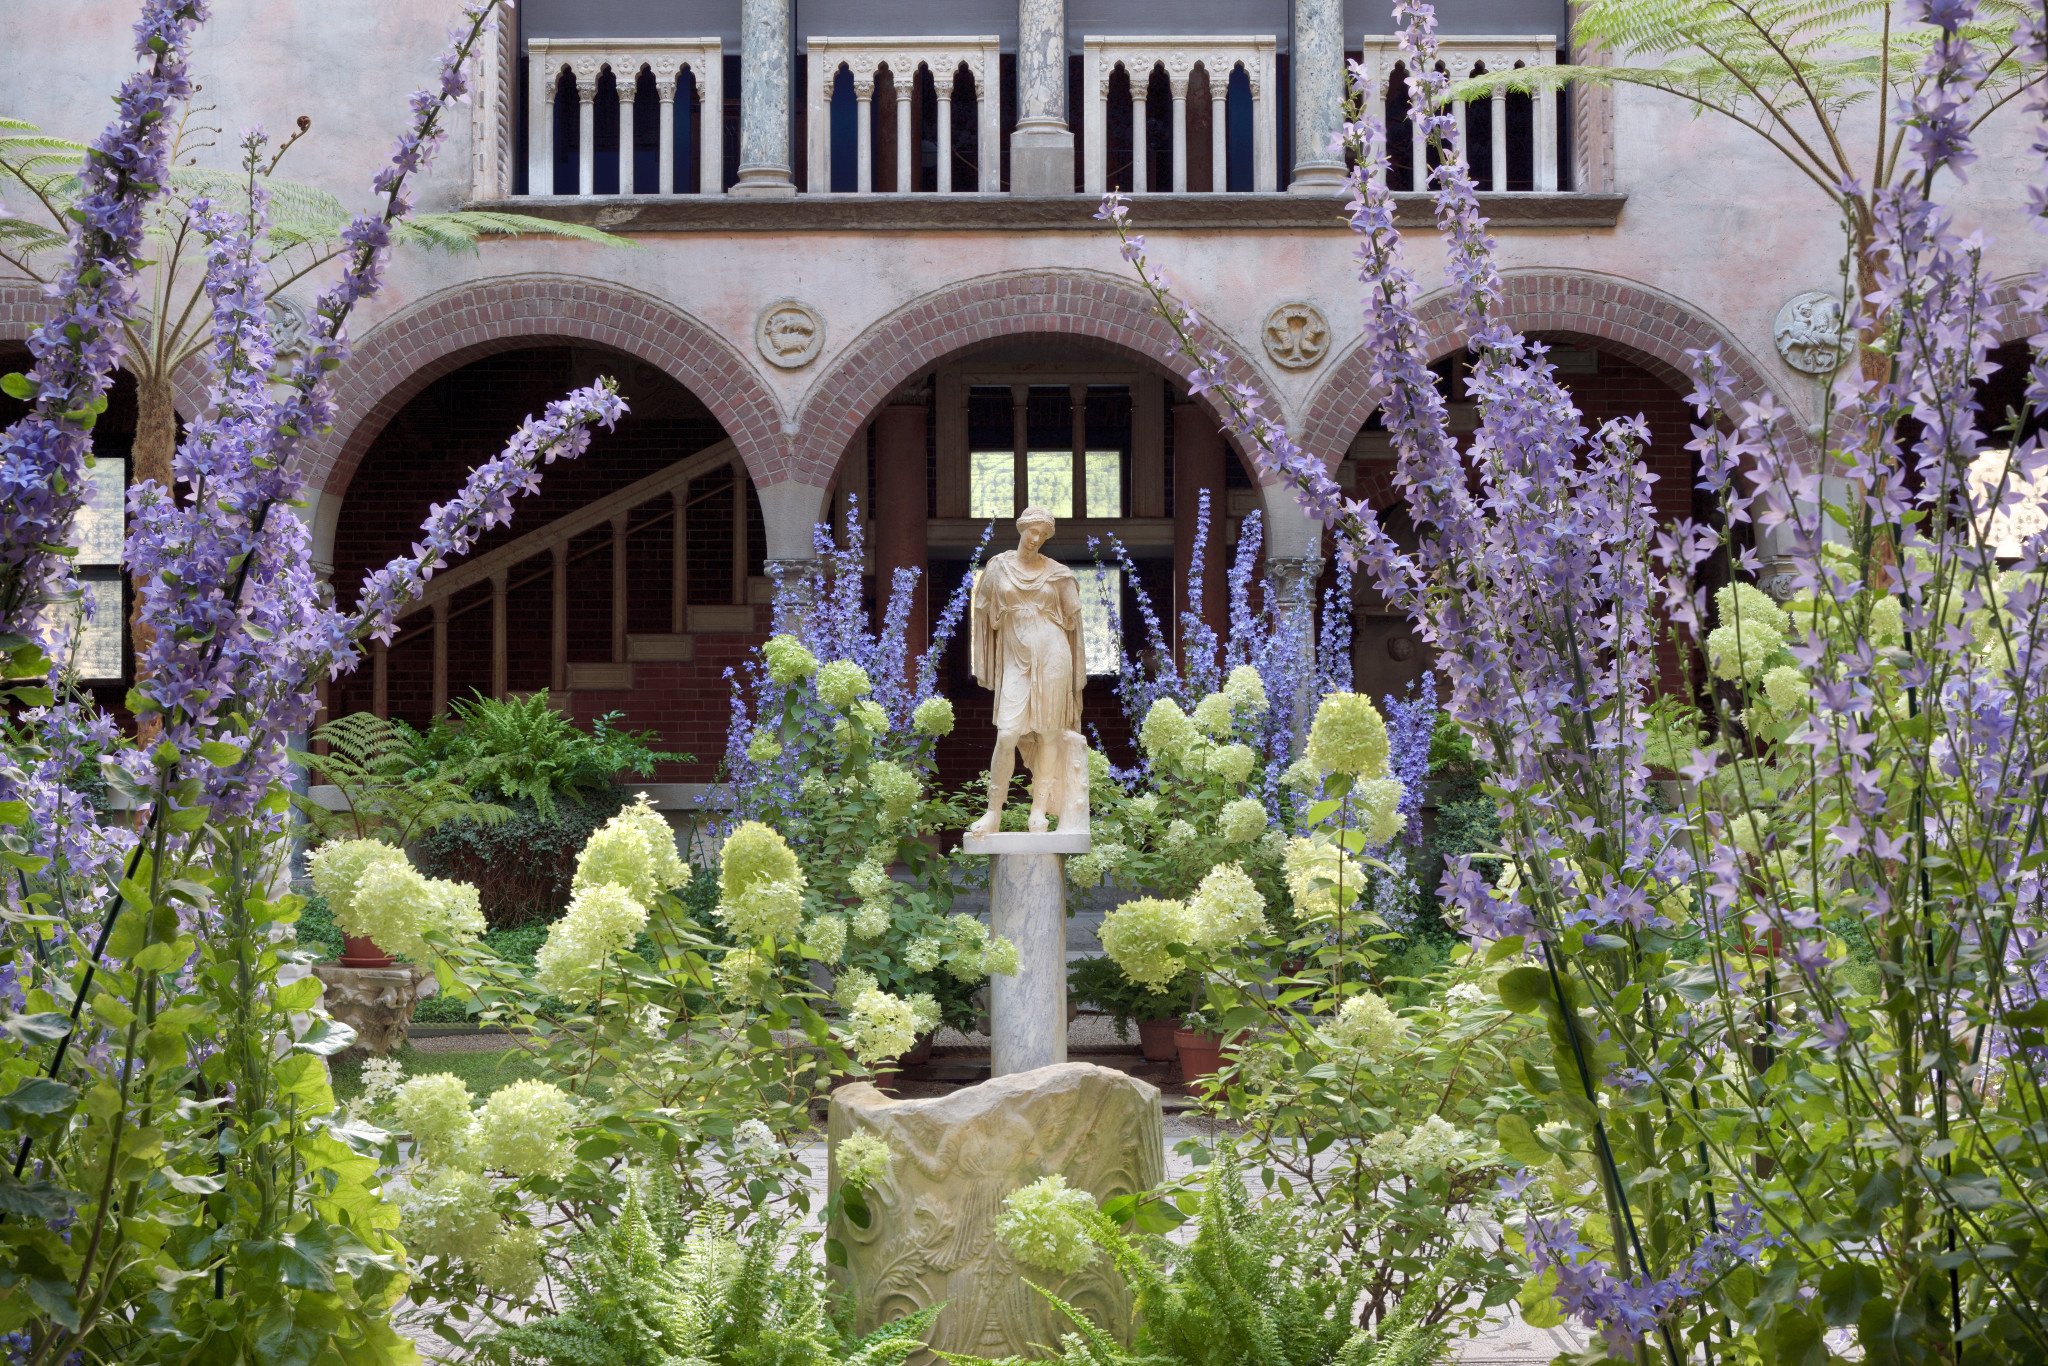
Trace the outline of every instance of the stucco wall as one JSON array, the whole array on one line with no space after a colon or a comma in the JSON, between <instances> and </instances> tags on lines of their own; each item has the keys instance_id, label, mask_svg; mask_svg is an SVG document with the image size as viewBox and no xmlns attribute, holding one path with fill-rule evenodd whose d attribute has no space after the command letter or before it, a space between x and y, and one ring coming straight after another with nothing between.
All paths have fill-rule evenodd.
<instances>
[{"instance_id":1,"label":"stucco wall","mask_svg":"<svg viewBox=\"0 0 2048 1366\"><path fill-rule=\"evenodd\" d=\"M510 276L594 277L702 326L723 366L740 368L786 430L835 382L841 361L911 305L970 281L1012 275L1128 280L1107 233L938 229L881 233L840 228L796 233L720 231L639 234L629 251L540 239L487 244L477 255L400 254L384 294L354 327L367 349L380 328L432 298ZM1813 383L1780 364L1769 337L1773 315L1788 295L1837 280L1842 243L1828 199L1749 135L1651 93L1620 91L1614 101L1616 188L1628 196L1614 228L1501 230L1500 259L1507 270L1591 281L1633 281L1696 321L1695 335L1723 334L1798 413L1812 412ZM262 4L219 3L195 50L208 122L230 131L254 122L285 129L302 112L315 124L285 169L363 205L412 87L422 82L457 10L456 0L371 0L345 5L269 0ZM1296 428L1311 426L1318 392L1357 340L1349 245L1332 202L1329 229L1150 229L1153 254L1205 316L1258 358L1258 324L1277 301L1304 297L1321 305L1336 329L1330 357L1301 373L1260 365L1260 378ZM127 2L76 0L61 6L0 6L0 83L10 113L76 136L89 136L103 120L114 73L127 67ZM1960 219L1988 234L1994 274L2013 277L2042 264L2042 242L2025 219L2017 169L2027 165L2025 128L2016 109L1986 130L1976 178L1955 199ZM827 322L824 354L801 370L764 364L752 339L763 306L786 296L807 301ZM458 109L441 162L423 186L422 205L439 209L463 203L471 189L469 112ZM1410 234L1409 253L1426 285L1440 280L1441 248L1426 231ZM732 387L686 355L671 373L695 389ZM217 145L200 159L225 162L229 149Z\"/></svg>"}]
</instances>

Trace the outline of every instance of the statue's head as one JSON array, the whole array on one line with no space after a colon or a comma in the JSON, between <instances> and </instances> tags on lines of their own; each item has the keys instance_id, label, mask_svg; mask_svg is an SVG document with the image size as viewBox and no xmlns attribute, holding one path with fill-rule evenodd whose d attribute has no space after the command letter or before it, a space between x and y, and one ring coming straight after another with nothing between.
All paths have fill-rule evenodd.
<instances>
[{"instance_id":1,"label":"statue's head","mask_svg":"<svg viewBox=\"0 0 2048 1366\"><path fill-rule=\"evenodd\" d=\"M1051 538L1056 528L1056 523L1052 514L1040 507L1032 506L1026 508L1018 517L1015 523L1021 545L1030 550L1035 551Z\"/></svg>"}]
</instances>

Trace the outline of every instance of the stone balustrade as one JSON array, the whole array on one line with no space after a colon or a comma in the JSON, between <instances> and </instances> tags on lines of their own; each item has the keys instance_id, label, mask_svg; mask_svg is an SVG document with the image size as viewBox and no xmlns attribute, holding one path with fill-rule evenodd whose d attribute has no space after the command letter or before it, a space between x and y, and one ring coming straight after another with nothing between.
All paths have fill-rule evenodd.
<instances>
[{"instance_id":1,"label":"stone balustrade","mask_svg":"<svg viewBox=\"0 0 2048 1366\"><path fill-rule=\"evenodd\" d=\"M1548 94L1530 98L1531 148L1526 160L1511 155L1508 92L1496 91L1487 102L1465 105L1468 155L1472 152L1479 120L1485 120L1486 156L1473 158L1473 171L1482 189L1497 191L1520 187L1551 193L1559 189L1559 144L1556 95ZM1440 37L1440 66L1456 79L1517 68L1556 65L1559 40L1553 35L1449 36ZM1366 34L1362 43L1362 60L1383 91L1402 62L1398 37ZM1410 139L1407 167L1426 167L1425 139L1406 114L1388 121L1388 137ZM1420 176L1411 176L1411 184L1396 183L1395 189L1424 189ZM1389 90L1398 103L1405 110L1405 97Z\"/></svg>"},{"instance_id":2,"label":"stone balustrade","mask_svg":"<svg viewBox=\"0 0 2048 1366\"><path fill-rule=\"evenodd\" d=\"M1268 34L1238 36L1087 36L1083 38L1082 92L1089 105L1085 120L1084 188L1089 195L1100 195L1110 186L1109 129L1114 75L1121 69L1128 78L1132 135L1131 188L1140 194L1150 188L1148 101L1154 72L1164 69L1170 100L1171 192L1188 192L1189 92L1193 73L1199 68L1206 77L1210 115L1212 181L1218 189L1228 184L1228 100L1234 72L1245 74L1252 110L1252 190L1274 192L1277 176L1275 37Z\"/></svg>"},{"instance_id":3,"label":"stone balustrade","mask_svg":"<svg viewBox=\"0 0 2048 1366\"><path fill-rule=\"evenodd\" d=\"M854 128L855 192L910 193L914 188L918 160L915 133L921 122L917 106L918 71L929 71L936 102L937 153L933 189L940 194L954 192L954 98L955 83L964 77L972 91L975 109L977 182L972 188L988 194L1000 190L999 39L991 35L960 37L810 37L807 41L807 190L816 193L831 191L835 154L832 106L840 75L850 75L855 107ZM873 100L885 77L894 106L894 184L876 185L873 139L876 121Z\"/></svg>"},{"instance_id":4,"label":"stone balustrade","mask_svg":"<svg viewBox=\"0 0 2048 1366\"><path fill-rule=\"evenodd\" d=\"M998 192L1002 188L1001 51L997 36L808 37L804 57L802 189L808 193ZM726 177L724 52L717 38L599 39L528 38L527 183L530 194L591 197L600 185L627 195L720 194ZM1093 197L1118 184L1137 192L1281 188L1277 124L1281 103L1274 35L1088 35L1081 40L1082 188ZM1560 185L1560 100L1501 92L1465 107L1468 152L1482 190L1555 193ZM1328 192L1341 183L1342 163L1328 149L1342 109L1340 7L1332 0L1300 0L1293 43L1302 53L1294 93L1294 163L1286 176L1295 191ZM749 62L738 191L789 194L790 62ZM1423 190L1428 153L1407 112L1397 38L1367 33L1357 41L1365 63L1387 92L1395 190ZM1549 34L1442 37L1443 66L1455 78L1558 62L1558 39ZM1062 193L1064 118L1041 111L1025 133L1031 174L1015 188L1026 194ZM937 156L926 171L923 130L936 128ZM748 0L770 19L787 14L777 0ZM649 173L650 122L660 130L654 170ZM971 104L972 147L955 114ZM1057 51L1059 14L1040 22ZM1059 84L1034 66L1032 90ZM617 104L599 90L609 74ZM1205 175L1197 140L1208 141ZM660 102L652 121L640 104ZM1019 0L1032 9L1058 0Z\"/></svg>"},{"instance_id":5,"label":"stone balustrade","mask_svg":"<svg viewBox=\"0 0 2048 1366\"><path fill-rule=\"evenodd\" d=\"M528 192L593 195L596 178L595 126L599 115L596 99L602 74L609 70L617 87L617 185L620 193L673 194L687 189L675 183L678 126L694 131L697 149L694 165L697 193L718 194L722 187L723 52L719 39L531 39L526 42L529 71L528 128ZM659 145L656 184L637 184L633 164L635 109L643 72L651 77L653 97L659 101ZM565 97L576 100L576 182L573 187L556 185L558 100Z\"/></svg>"}]
</instances>

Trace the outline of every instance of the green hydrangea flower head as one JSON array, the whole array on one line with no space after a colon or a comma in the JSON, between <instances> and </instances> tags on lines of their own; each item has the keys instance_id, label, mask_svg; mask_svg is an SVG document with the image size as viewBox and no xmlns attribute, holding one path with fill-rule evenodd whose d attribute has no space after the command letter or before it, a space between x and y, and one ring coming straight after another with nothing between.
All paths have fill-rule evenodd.
<instances>
[{"instance_id":1,"label":"green hydrangea flower head","mask_svg":"<svg viewBox=\"0 0 2048 1366\"><path fill-rule=\"evenodd\" d=\"M486 1167L521 1176L560 1176L568 1170L572 1157L568 1133L577 1113L576 1101L554 1084L536 1079L511 1082L486 1099L476 1119L478 1153Z\"/></svg>"},{"instance_id":2,"label":"green hydrangea flower head","mask_svg":"<svg viewBox=\"0 0 2048 1366\"><path fill-rule=\"evenodd\" d=\"M1019 951L1015 942L1006 937L992 936L981 962L982 976L1015 976L1020 969Z\"/></svg>"},{"instance_id":3,"label":"green hydrangea flower head","mask_svg":"<svg viewBox=\"0 0 2048 1366\"><path fill-rule=\"evenodd\" d=\"M1205 875L1187 903L1198 938L1196 946L1210 952L1219 952L1234 948L1268 929L1265 915L1266 901L1251 878L1238 863L1219 864Z\"/></svg>"},{"instance_id":4,"label":"green hydrangea flower head","mask_svg":"<svg viewBox=\"0 0 2048 1366\"><path fill-rule=\"evenodd\" d=\"M402 858L369 861L357 878L347 913L334 917L346 933L371 938L385 951L417 963L429 961L432 951L425 934L437 932L465 943L478 937L485 927L476 888L450 880L428 879Z\"/></svg>"},{"instance_id":5,"label":"green hydrangea flower head","mask_svg":"<svg viewBox=\"0 0 2048 1366\"><path fill-rule=\"evenodd\" d=\"M900 822L908 816L922 794L920 780L913 771L891 760L875 760L868 768L867 779L870 787L882 801L886 818L892 822Z\"/></svg>"},{"instance_id":6,"label":"green hydrangea flower head","mask_svg":"<svg viewBox=\"0 0 2048 1366\"><path fill-rule=\"evenodd\" d=\"M622 886L604 882L575 891L564 914L549 927L547 938L535 956L535 980L543 989L565 1001L581 1003L594 999L606 962L632 945L649 920L647 908Z\"/></svg>"},{"instance_id":7,"label":"green hydrangea flower head","mask_svg":"<svg viewBox=\"0 0 2048 1366\"><path fill-rule=\"evenodd\" d=\"M922 734L937 738L949 735L955 727L956 721L953 704L945 697L933 696L918 704L912 715L912 723L915 730Z\"/></svg>"},{"instance_id":8,"label":"green hydrangea flower head","mask_svg":"<svg viewBox=\"0 0 2048 1366\"><path fill-rule=\"evenodd\" d=\"M1320 791L1323 785L1323 774L1307 756L1303 755L1292 761L1283 771L1280 778L1280 786L1304 795L1312 795Z\"/></svg>"},{"instance_id":9,"label":"green hydrangea flower head","mask_svg":"<svg viewBox=\"0 0 2048 1366\"><path fill-rule=\"evenodd\" d=\"M781 757L785 749L773 733L759 729L748 743L745 752L747 759L753 763L763 765L771 764Z\"/></svg>"},{"instance_id":10,"label":"green hydrangea flower head","mask_svg":"<svg viewBox=\"0 0 2048 1366\"><path fill-rule=\"evenodd\" d=\"M915 1046L918 1032L916 1012L907 1000L871 986L854 999L845 1020L850 1049L863 1065L871 1068L894 1060Z\"/></svg>"},{"instance_id":11,"label":"green hydrangea flower head","mask_svg":"<svg viewBox=\"0 0 2048 1366\"><path fill-rule=\"evenodd\" d=\"M1232 743L1215 747L1207 757L1207 770L1232 785L1242 785L1248 780L1256 763L1256 755L1249 745L1242 743Z\"/></svg>"},{"instance_id":12,"label":"green hydrangea flower head","mask_svg":"<svg viewBox=\"0 0 2048 1366\"><path fill-rule=\"evenodd\" d=\"M1283 859L1285 877L1298 919L1311 920L1331 919L1348 910L1358 901L1364 882L1362 869L1350 855L1329 839L1298 837L1289 840Z\"/></svg>"},{"instance_id":13,"label":"green hydrangea flower head","mask_svg":"<svg viewBox=\"0 0 2048 1366\"><path fill-rule=\"evenodd\" d=\"M856 700L848 709L848 715L869 733L878 734L889 730L888 714L881 704L870 698Z\"/></svg>"},{"instance_id":14,"label":"green hydrangea flower head","mask_svg":"<svg viewBox=\"0 0 2048 1366\"><path fill-rule=\"evenodd\" d=\"M651 858L652 884L662 893L686 886L691 881L691 869L678 852L675 829L653 805L648 795L643 792L636 795L636 800L613 816L608 824L615 823L639 830L646 839Z\"/></svg>"},{"instance_id":15,"label":"green hydrangea flower head","mask_svg":"<svg viewBox=\"0 0 2048 1366\"><path fill-rule=\"evenodd\" d=\"M891 1168L892 1152L886 1140L875 1134L857 1132L846 1135L832 1149L831 1155L841 1188L859 1190L869 1188L887 1177Z\"/></svg>"},{"instance_id":16,"label":"green hydrangea flower head","mask_svg":"<svg viewBox=\"0 0 2048 1366\"><path fill-rule=\"evenodd\" d=\"M1175 760L1185 753L1200 737L1194 724L1171 698L1161 697L1154 701L1140 727L1138 743L1148 756L1157 760Z\"/></svg>"},{"instance_id":17,"label":"green hydrangea flower head","mask_svg":"<svg viewBox=\"0 0 2048 1366\"><path fill-rule=\"evenodd\" d=\"M815 655L794 636L780 633L767 641L761 649L771 680L780 686L787 687L809 678L818 672L819 665Z\"/></svg>"},{"instance_id":18,"label":"green hydrangea flower head","mask_svg":"<svg viewBox=\"0 0 2048 1366\"><path fill-rule=\"evenodd\" d=\"M872 691L872 683L865 669L852 660L830 660L818 668L815 683L819 698L829 707L843 711Z\"/></svg>"},{"instance_id":19,"label":"green hydrangea flower head","mask_svg":"<svg viewBox=\"0 0 2048 1366\"><path fill-rule=\"evenodd\" d=\"M1187 970L1186 965L1173 946L1192 946L1201 939L1193 915L1184 902L1159 898L1141 898L1121 904L1106 915L1098 933L1105 951L1132 982L1158 992Z\"/></svg>"},{"instance_id":20,"label":"green hydrangea flower head","mask_svg":"<svg viewBox=\"0 0 2048 1366\"><path fill-rule=\"evenodd\" d=\"M854 1002L867 992L877 987L877 980L871 972L860 968L849 968L838 975L834 983L833 998L842 1009L850 1010Z\"/></svg>"},{"instance_id":21,"label":"green hydrangea flower head","mask_svg":"<svg viewBox=\"0 0 2048 1366\"><path fill-rule=\"evenodd\" d=\"M1867 630L1870 641L1875 646L1896 648L1904 644L1903 609L1900 598L1888 595L1879 598L1871 605Z\"/></svg>"},{"instance_id":22,"label":"green hydrangea flower head","mask_svg":"<svg viewBox=\"0 0 2048 1366\"><path fill-rule=\"evenodd\" d=\"M854 936L864 941L879 939L889 931L892 919L890 909L886 902L872 900L862 902L856 909L849 924Z\"/></svg>"},{"instance_id":23,"label":"green hydrangea flower head","mask_svg":"<svg viewBox=\"0 0 2048 1366\"><path fill-rule=\"evenodd\" d=\"M904 949L904 966L914 973L922 975L935 971L944 955L944 945L937 939L927 936L919 936L911 941Z\"/></svg>"},{"instance_id":24,"label":"green hydrangea flower head","mask_svg":"<svg viewBox=\"0 0 2048 1366\"><path fill-rule=\"evenodd\" d=\"M871 851L855 868L848 878L849 887L860 898L871 900L887 897L895 886L888 870L888 858L880 851Z\"/></svg>"},{"instance_id":25,"label":"green hydrangea flower head","mask_svg":"<svg viewBox=\"0 0 2048 1366\"><path fill-rule=\"evenodd\" d=\"M1352 793L1362 832L1369 846L1377 847L1388 844L1405 829L1406 815L1399 809L1405 789L1398 779L1387 777L1360 781L1354 787Z\"/></svg>"},{"instance_id":26,"label":"green hydrangea flower head","mask_svg":"<svg viewBox=\"0 0 2048 1366\"><path fill-rule=\"evenodd\" d=\"M500 1237L503 1225L496 1206L496 1187L490 1178L469 1168L449 1166L432 1169L414 1179L401 1200L401 1235L410 1257L437 1256L472 1265L480 1263Z\"/></svg>"},{"instance_id":27,"label":"green hydrangea flower head","mask_svg":"<svg viewBox=\"0 0 2048 1366\"><path fill-rule=\"evenodd\" d=\"M1255 797L1246 796L1227 802L1218 814L1218 834L1227 844L1244 844L1256 839L1269 829L1269 817L1262 803Z\"/></svg>"},{"instance_id":28,"label":"green hydrangea flower head","mask_svg":"<svg viewBox=\"0 0 2048 1366\"><path fill-rule=\"evenodd\" d=\"M848 938L847 921L841 915L828 913L817 916L806 929L804 939L804 951L807 956L826 963L837 963L843 958Z\"/></svg>"},{"instance_id":29,"label":"green hydrangea flower head","mask_svg":"<svg viewBox=\"0 0 2048 1366\"><path fill-rule=\"evenodd\" d=\"M1205 735L1219 739L1230 735L1234 728L1231 702L1227 696L1220 692L1213 692L1203 697L1197 704L1192 716L1193 724Z\"/></svg>"},{"instance_id":30,"label":"green hydrangea flower head","mask_svg":"<svg viewBox=\"0 0 2048 1366\"><path fill-rule=\"evenodd\" d=\"M742 938L790 939L795 935L802 921L803 894L806 882L795 855L781 834L762 822L748 821L733 829L721 851L720 872L721 899L715 913L731 932Z\"/></svg>"},{"instance_id":31,"label":"green hydrangea flower head","mask_svg":"<svg viewBox=\"0 0 2048 1366\"><path fill-rule=\"evenodd\" d=\"M1370 991L1346 998L1326 1027L1325 1033L1342 1049L1358 1054L1368 1061L1383 1062L1394 1056L1410 1037L1407 1023L1396 1015L1381 995Z\"/></svg>"},{"instance_id":32,"label":"green hydrangea flower head","mask_svg":"<svg viewBox=\"0 0 2048 1366\"><path fill-rule=\"evenodd\" d=\"M410 1134L424 1159L433 1164L463 1163L468 1154L473 1117L473 1099L468 1086L459 1075L430 1073L413 1077L396 1086L390 1102L397 1127Z\"/></svg>"},{"instance_id":33,"label":"green hydrangea flower head","mask_svg":"<svg viewBox=\"0 0 2048 1366\"><path fill-rule=\"evenodd\" d=\"M315 892L327 902L331 914L347 928L345 920L353 915L354 896L363 873L374 864L407 861L403 850L381 841L368 839L331 840L314 851L308 860L308 872Z\"/></svg>"},{"instance_id":34,"label":"green hydrangea flower head","mask_svg":"<svg viewBox=\"0 0 2048 1366\"><path fill-rule=\"evenodd\" d=\"M515 1301L526 1300L537 1288L542 1276L542 1238L539 1231L527 1224L517 1224L505 1228L471 1263L484 1283L500 1296Z\"/></svg>"},{"instance_id":35,"label":"green hydrangea flower head","mask_svg":"<svg viewBox=\"0 0 2048 1366\"><path fill-rule=\"evenodd\" d=\"M916 992L906 998L911 1009L915 1025L920 1035L936 1031L942 1023L942 1011L935 995L930 992Z\"/></svg>"},{"instance_id":36,"label":"green hydrangea flower head","mask_svg":"<svg viewBox=\"0 0 2048 1366\"><path fill-rule=\"evenodd\" d=\"M1091 1218L1097 1213L1095 1199L1086 1191L1069 1187L1064 1177L1056 1172L1011 1193L1004 1201L1004 1210L997 1223L997 1238L1017 1261L1030 1268L1070 1275L1091 1264L1097 1253L1090 1231Z\"/></svg>"},{"instance_id":37,"label":"green hydrangea flower head","mask_svg":"<svg viewBox=\"0 0 2048 1366\"><path fill-rule=\"evenodd\" d=\"M578 855L572 890L579 891L605 884L620 886L644 905L650 905L666 890L655 867L656 851L650 844L645 830L636 824L622 821L616 815L589 836ZM669 854L674 859L673 838L668 836Z\"/></svg>"},{"instance_id":38,"label":"green hydrangea flower head","mask_svg":"<svg viewBox=\"0 0 2048 1366\"><path fill-rule=\"evenodd\" d=\"M1772 708L1783 716L1792 716L1805 704L1810 692L1806 676L1794 666L1780 665L1767 670L1762 677L1764 692Z\"/></svg>"},{"instance_id":39,"label":"green hydrangea flower head","mask_svg":"<svg viewBox=\"0 0 2048 1366\"><path fill-rule=\"evenodd\" d=\"M714 981L722 996L730 1003L748 1003L761 1000L773 975L772 963L753 947L740 947L728 950L714 967Z\"/></svg>"},{"instance_id":40,"label":"green hydrangea flower head","mask_svg":"<svg viewBox=\"0 0 2048 1366\"><path fill-rule=\"evenodd\" d=\"M1223 692L1235 713L1261 715L1270 709L1270 701L1263 677L1255 666L1240 665L1230 670Z\"/></svg>"},{"instance_id":41,"label":"green hydrangea flower head","mask_svg":"<svg viewBox=\"0 0 2048 1366\"><path fill-rule=\"evenodd\" d=\"M1322 772L1348 775L1355 778L1374 778L1387 776L1390 744L1383 717L1369 697L1353 692L1336 692L1324 697L1315 714L1307 745L1307 757Z\"/></svg>"}]
</instances>

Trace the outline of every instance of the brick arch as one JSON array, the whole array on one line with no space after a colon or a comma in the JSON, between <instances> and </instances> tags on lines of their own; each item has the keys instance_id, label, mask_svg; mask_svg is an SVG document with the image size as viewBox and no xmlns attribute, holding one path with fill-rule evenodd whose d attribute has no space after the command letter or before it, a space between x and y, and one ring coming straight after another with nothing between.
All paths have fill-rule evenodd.
<instances>
[{"instance_id":1,"label":"brick arch","mask_svg":"<svg viewBox=\"0 0 2048 1366\"><path fill-rule=\"evenodd\" d=\"M23 342L50 317L51 301L39 285L19 280L0 281L0 342ZM180 367L173 377L173 402L175 411L180 421L189 422L205 410L208 402L208 377L203 363L196 360Z\"/></svg>"},{"instance_id":2,"label":"brick arch","mask_svg":"<svg viewBox=\"0 0 2048 1366\"><path fill-rule=\"evenodd\" d=\"M787 479L788 451L780 407L759 378L715 332L664 302L606 281L556 275L522 275L478 281L439 293L384 321L354 346L335 393L336 424L305 456L308 486L341 495L378 435L399 411L431 382L479 358L523 346L580 341L608 347L653 366L673 378L709 409L739 450L756 485Z\"/></svg>"},{"instance_id":3,"label":"brick arch","mask_svg":"<svg viewBox=\"0 0 2048 1366\"><path fill-rule=\"evenodd\" d=\"M1567 334L1584 339L1652 372L1683 392L1692 388L1685 351L1720 343L1740 395L1757 394L1772 389L1759 364L1731 334L1693 307L1672 296L1617 277L1577 272L1527 271L1507 273L1497 315L1524 334ZM1332 366L1308 400L1301 444L1335 465L1385 395L1376 385L1362 348L1357 343ZM1446 290L1425 299L1417 312L1424 329L1426 357L1432 362L1464 345L1454 297ZM1788 422L1787 435L1800 450L1810 443L1804 433Z\"/></svg>"},{"instance_id":4,"label":"brick arch","mask_svg":"<svg viewBox=\"0 0 2048 1366\"><path fill-rule=\"evenodd\" d=\"M1150 295L1116 277L1085 271L1035 271L978 278L952 285L912 301L868 329L846 349L807 394L800 410L790 477L812 485L828 484L848 444L877 408L906 381L937 361L979 343L1005 338L1050 334L1084 338L1187 379L1193 367L1178 351L1174 331L1155 313ZM1257 366L1225 339L1211 335L1232 363L1232 378L1265 378ZM1198 399L1221 424L1223 407L1206 393Z\"/></svg>"}]
</instances>

